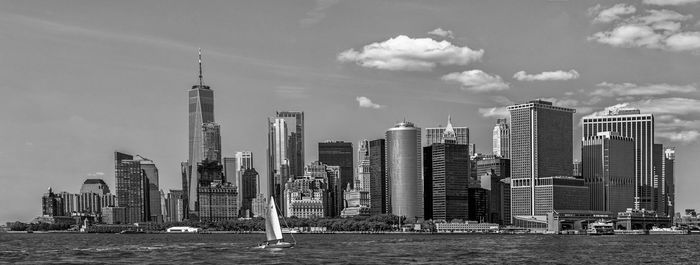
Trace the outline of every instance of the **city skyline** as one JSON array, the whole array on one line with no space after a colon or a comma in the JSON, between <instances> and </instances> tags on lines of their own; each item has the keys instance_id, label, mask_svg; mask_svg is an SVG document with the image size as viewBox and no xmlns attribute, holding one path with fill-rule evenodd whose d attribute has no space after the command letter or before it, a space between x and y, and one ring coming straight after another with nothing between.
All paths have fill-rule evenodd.
<instances>
[{"instance_id":1,"label":"city skyline","mask_svg":"<svg viewBox=\"0 0 700 265\"><path fill-rule=\"evenodd\" d=\"M422 2L309 2L297 3L231 3L203 6L193 3L164 7L163 2L145 3L132 15L133 6L116 3L111 11L97 4L31 3L11 3L0 12L1 30L7 34L0 46L5 63L0 68L4 91L11 91L14 97L4 97L0 146L0 186L4 187L0 200L16 199L27 202L0 207L0 221L28 220L40 214L35 199L50 186L59 191L77 192L77 184L88 178L102 178L115 191L112 153L116 150L132 154L146 154L159 168L160 190L181 189L180 162L187 160L187 90L197 83L197 47L204 49L204 83L216 91L216 121L221 127L222 157L232 157L236 151L249 150L262 161L266 146L264 120L279 110L296 110L305 112L305 162L317 161L316 144L330 138L354 143L362 139L377 139L404 117L422 128L438 127L450 113L456 125L469 127L479 153L490 153L493 124L508 105L540 98L553 101L556 105L575 109L573 142L574 158L580 160L581 117L623 103L656 116L656 142L676 147L676 211L700 206L700 198L693 189L700 184L691 173L700 170L690 159L700 151L698 141L699 95L697 89L700 45L672 46L671 37L680 32L696 32L700 8L697 3L682 7L631 3L637 12L604 16L614 2L541 1L532 3L500 2L445 3L441 9ZM638 39L613 41L614 29L634 20L643 26L645 16L660 15L650 10L667 10L682 16L664 16L662 21L682 23L683 28L668 32L666 45L637 44ZM429 57L414 56L438 45L445 53ZM355 8L368 12L370 19L359 21L350 15ZM476 26L495 14L505 21L484 27ZM260 176L268 176L263 161L256 168ZM394 49L403 46L414 47L404 54ZM506 9L527 11L503 16Z\"/></svg>"}]
</instances>

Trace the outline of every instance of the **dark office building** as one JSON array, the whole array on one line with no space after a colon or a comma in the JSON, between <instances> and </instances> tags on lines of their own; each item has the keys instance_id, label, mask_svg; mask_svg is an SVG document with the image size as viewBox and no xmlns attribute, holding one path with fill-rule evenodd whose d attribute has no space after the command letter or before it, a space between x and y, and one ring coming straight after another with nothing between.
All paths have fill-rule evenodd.
<instances>
[{"instance_id":1,"label":"dark office building","mask_svg":"<svg viewBox=\"0 0 700 265\"><path fill-rule=\"evenodd\" d=\"M660 214L664 216L666 215L665 199L662 193L664 182L663 178L664 174L663 169L665 156L664 153L664 148L662 144L658 144L654 143L652 153L653 177L652 187L653 205L653 210Z\"/></svg>"},{"instance_id":2,"label":"dark office building","mask_svg":"<svg viewBox=\"0 0 700 265\"><path fill-rule=\"evenodd\" d=\"M468 145L463 145L451 143L437 143L428 147L424 147L424 154L425 206L426 215L430 211L432 216L425 215L428 218L438 220L465 219L468 217L468 178L469 174L468 169L469 160L468 153Z\"/></svg>"},{"instance_id":3,"label":"dark office building","mask_svg":"<svg viewBox=\"0 0 700 265\"><path fill-rule=\"evenodd\" d=\"M385 144L385 139L377 139L369 142L370 176L370 191L371 205L370 209L372 215L385 214L390 212L389 200L387 198L389 193L386 178L386 168L385 159L386 155Z\"/></svg>"},{"instance_id":4,"label":"dark office building","mask_svg":"<svg viewBox=\"0 0 700 265\"><path fill-rule=\"evenodd\" d=\"M126 223L145 222L150 220L150 192L148 179L141 167L141 162L137 160L131 155L115 152L115 175L117 202L117 207L124 207L126 210Z\"/></svg>"},{"instance_id":5,"label":"dark office building","mask_svg":"<svg viewBox=\"0 0 700 265\"><path fill-rule=\"evenodd\" d=\"M47 193L42 196L42 214L45 216L65 216L64 207L65 209L63 199L52 191L52 188L49 188Z\"/></svg>"},{"instance_id":6,"label":"dark office building","mask_svg":"<svg viewBox=\"0 0 700 265\"><path fill-rule=\"evenodd\" d=\"M322 142L318 144L318 150L319 162L323 163L329 166L340 166L341 179L340 188L345 189L349 184L351 189L354 187L353 172L354 165L353 160L354 154L352 144L351 142L335 141L330 141L326 142Z\"/></svg>"},{"instance_id":7,"label":"dark office building","mask_svg":"<svg viewBox=\"0 0 700 265\"><path fill-rule=\"evenodd\" d=\"M241 180L240 193L241 199L240 212L240 216L245 217L252 217L252 200L255 199L258 193L258 180L259 174L254 168L250 168L245 170L242 175Z\"/></svg>"},{"instance_id":8,"label":"dark office building","mask_svg":"<svg viewBox=\"0 0 700 265\"><path fill-rule=\"evenodd\" d=\"M511 193L511 210L513 216L522 216L545 215L552 210L550 197L544 198L538 197L538 193L534 191L540 179L555 176L570 176L573 172L573 117L574 109L556 106L551 102L540 100L534 100L526 103L513 105L507 107L511 117L510 139L511 151L511 176L512 180Z\"/></svg>"},{"instance_id":9,"label":"dark office building","mask_svg":"<svg viewBox=\"0 0 700 265\"><path fill-rule=\"evenodd\" d=\"M483 222L487 221L489 217L489 195L490 191L486 189L480 188L468 188L468 220Z\"/></svg>"},{"instance_id":10,"label":"dark office building","mask_svg":"<svg viewBox=\"0 0 700 265\"><path fill-rule=\"evenodd\" d=\"M599 211L607 211L615 213L621 212L625 212L627 208L634 208L635 176L634 161L635 157L634 142L632 138L619 136L617 132L600 132L595 136L584 139L582 146L582 175L586 186L588 187L590 203L590 210Z\"/></svg>"},{"instance_id":11,"label":"dark office building","mask_svg":"<svg viewBox=\"0 0 700 265\"><path fill-rule=\"evenodd\" d=\"M487 221L495 223L504 224L510 223L510 215L505 213L510 211L510 160L496 157L487 158L477 161L477 174L481 181L481 187L485 189L489 190L489 217ZM507 179L507 183L503 181Z\"/></svg>"}]
</instances>

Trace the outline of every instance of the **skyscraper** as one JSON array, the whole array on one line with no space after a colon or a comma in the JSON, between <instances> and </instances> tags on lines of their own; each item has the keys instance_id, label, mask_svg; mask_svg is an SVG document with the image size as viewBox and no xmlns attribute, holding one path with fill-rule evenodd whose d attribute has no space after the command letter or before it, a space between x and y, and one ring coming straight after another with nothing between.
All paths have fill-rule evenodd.
<instances>
[{"instance_id":1,"label":"skyscraper","mask_svg":"<svg viewBox=\"0 0 700 265\"><path fill-rule=\"evenodd\" d=\"M480 187L489 190L489 216L487 221L495 223L504 224L510 223L510 159L495 157L491 158L486 158L476 161L477 167L477 175L480 181ZM507 183L503 181L507 179Z\"/></svg>"},{"instance_id":2,"label":"skyscraper","mask_svg":"<svg viewBox=\"0 0 700 265\"><path fill-rule=\"evenodd\" d=\"M258 180L259 176L257 171L253 168L245 169L246 170L242 173L241 184L239 190L239 201L241 201L240 208L240 216L245 217L252 217L252 202L256 197L258 193Z\"/></svg>"},{"instance_id":3,"label":"skyscraper","mask_svg":"<svg viewBox=\"0 0 700 265\"><path fill-rule=\"evenodd\" d=\"M86 179L82 185L80 191L80 193L93 193L102 195L105 194L109 194L110 190L107 184L101 179Z\"/></svg>"},{"instance_id":4,"label":"skyscraper","mask_svg":"<svg viewBox=\"0 0 700 265\"><path fill-rule=\"evenodd\" d=\"M304 174L304 169L305 165L304 160L305 151L304 130L304 113L300 111L280 111L276 112L276 118L293 118L295 126L294 131L290 133L287 140L288 144L287 154L289 162L290 176L300 176Z\"/></svg>"},{"instance_id":5,"label":"skyscraper","mask_svg":"<svg viewBox=\"0 0 700 265\"><path fill-rule=\"evenodd\" d=\"M511 117L511 176L512 180L511 191L511 216L533 216L549 208L543 205L540 209L536 192L537 180L543 178L558 176L568 176L572 175L573 151L573 117L574 109L555 106L550 102L539 100L534 100L527 103L508 106Z\"/></svg>"},{"instance_id":6,"label":"skyscraper","mask_svg":"<svg viewBox=\"0 0 700 265\"><path fill-rule=\"evenodd\" d=\"M143 222L150 221L150 196L149 181L141 167L141 162L134 159L134 157L125 153L115 152L115 173L116 191L118 207L124 207L126 210L126 217L125 221L128 223Z\"/></svg>"},{"instance_id":7,"label":"skyscraper","mask_svg":"<svg viewBox=\"0 0 700 265\"><path fill-rule=\"evenodd\" d=\"M386 152L385 139L379 139L375 140L369 141L369 154L370 186L370 205L371 214L373 215L391 213L390 200L387 200L388 194L390 192L387 181L386 174Z\"/></svg>"},{"instance_id":8,"label":"skyscraper","mask_svg":"<svg viewBox=\"0 0 700 265\"><path fill-rule=\"evenodd\" d=\"M214 122L214 101L213 90L208 86L204 85L202 71L201 49L199 55L199 84L193 85L188 92L189 98L189 145L188 143L189 153L188 160L183 171L185 174L183 182L183 189L185 191L186 212L196 212L197 184L199 181L199 176L197 173L197 164L204 159L204 155L203 134L202 125L210 122Z\"/></svg>"},{"instance_id":9,"label":"skyscraper","mask_svg":"<svg viewBox=\"0 0 700 265\"><path fill-rule=\"evenodd\" d=\"M494 126L492 138L493 144L493 154L499 157L506 158L510 158L510 129L508 124L507 119L497 119L496 125Z\"/></svg>"},{"instance_id":10,"label":"skyscraper","mask_svg":"<svg viewBox=\"0 0 700 265\"><path fill-rule=\"evenodd\" d=\"M433 144L423 148L424 170L424 217L439 220L466 219L468 216L468 178L470 173L469 166L470 160L468 152L468 145L464 144L457 144L456 134L449 118L448 123L443 133L442 142Z\"/></svg>"},{"instance_id":11,"label":"skyscraper","mask_svg":"<svg viewBox=\"0 0 700 265\"><path fill-rule=\"evenodd\" d=\"M356 190L370 192L371 187L370 158L370 148L369 141L365 139L366 140L361 140L358 144L358 156L357 175L357 179L355 183Z\"/></svg>"},{"instance_id":12,"label":"skyscraper","mask_svg":"<svg viewBox=\"0 0 700 265\"><path fill-rule=\"evenodd\" d=\"M426 143L425 141L426 146L430 146L434 143L442 143L444 135L445 127L440 126L426 129ZM456 137L456 143L465 145L469 144L469 127L453 127ZM451 123L451 115L448 115L448 123L452 124Z\"/></svg>"},{"instance_id":13,"label":"skyscraper","mask_svg":"<svg viewBox=\"0 0 700 265\"><path fill-rule=\"evenodd\" d=\"M182 190L173 190L171 189L167 195L166 203L167 207L168 217L167 221L172 222L179 222L184 220L185 215L183 212L183 200L184 194Z\"/></svg>"},{"instance_id":14,"label":"skyscraper","mask_svg":"<svg viewBox=\"0 0 700 265\"><path fill-rule=\"evenodd\" d=\"M234 157L223 157L223 166L224 174L223 174L225 182L229 182L233 184L235 186L239 186L241 182L237 179L237 175L238 171L236 168L236 158Z\"/></svg>"},{"instance_id":15,"label":"skyscraper","mask_svg":"<svg viewBox=\"0 0 700 265\"><path fill-rule=\"evenodd\" d=\"M287 180L288 176L282 175L289 172L289 164L287 144L288 139L287 132L287 125L285 120L281 118L275 118L271 119L268 119L268 178L263 179L260 186L266 189L259 191L267 196L271 196L275 197L275 201L282 201L281 198L285 184ZM283 165L287 167L286 170L283 170Z\"/></svg>"},{"instance_id":16,"label":"skyscraper","mask_svg":"<svg viewBox=\"0 0 700 265\"><path fill-rule=\"evenodd\" d=\"M423 185L421 149L421 128L415 127L413 123L404 121L387 130L386 133L386 161L388 185L390 186L390 195L391 213L398 216L404 216L409 219L423 218L423 214L424 208L423 203Z\"/></svg>"},{"instance_id":17,"label":"skyscraper","mask_svg":"<svg viewBox=\"0 0 700 265\"><path fill-rule=\"evenodd\" d=\"M222 162L221 155L221 140L220 125L213 122L207 122L202 125L202 133L203 139L202 143L203 153L202 161L213 161Z\"/></svg>"},{"instance_id":18,"label":"skyscraper","mask_svg":"<svg viewBox=\"0 0 700 265\"><path fill-rule=\"evenodd\" d=\"M675 148L666 148L664 151L664 178L663 176L664 184L664 189L662 192L665 198L665 204L666 208L665 211L669 216L673 216L675 213L675 180L674 175L675 153Z\"/></svg>"},{"instance_id":19,"label":"skyscraper","mask_svg":"<svg viewBox=\"0 0 700 265\"><path fill-rule=\"evenodd\" d=\"M139 162L142 172L148 180L149 197L149 220L156 222L163 222L162 217L163 218L161 214L162 210L160 204L159 181L158 169L153 161L147 158L145 158L137 154L134 159L134 160Z\"/></svg>"},{"instance_id":20,"label":"skyscraper","mask_svg":"<svg viewBox=\"0 0 700 265\"><path fill-rule=\"evenodd\" d=\"M240 185L242 174L243 174L245 170L254 168L253 161L253 155L251 151L240 151L235 153L234 158L235 156L236 171L235 176L236 174L237 179L235 182L231 181L229 182L232 182L236 185Z\"/></svg>"},{"instance_id":21,"label":"skyscraper","mask_svg":"<svg viewBox=\"0 0 700 265\"><path fill-rule=\"evenodd\" d=\"M584 139L589 137L596 136L598 132L612 131L617 132L623 137L629 137L634 140L635 148L635 208L651 210L654 209L655 202L654 189L653 185L654 177L652 156L654 140L654 118L652 114L641 114L638 109L611 109L606 115L583 117L582 135Z\"/></svg>"},{"instance_id":22,"label":"skyscraper","mask_svg":"<svg viewBox=\"0 0 700 265\"><path fill-rule=\"evenodd\" d=\"M64 207L64 203L62 198L54 193L53 192L52 188L49 188L47 193L42 196L42 216L65 216Z\"/></svg>"},{"instance_id":23,"label":"skyscraper","mask_svg":"<svg viewBox=\"0 0 700 265\"><path fill-rule=\"evenodd\" d=\"M341 182L339 183L341 189L345 189L348 185L352 188L354 187L353 178L353 170L354 164L353 157L353 148L351 142L335 141L318 142L318 150L319 162L323 163L330 166L339 166L341 171Z\"/></svg>"},{"instance_id":24,"label":"skyscraper","mask_svg":"<svg viewBox=\"0 0 700 265\"><path fill-rule=\"evenodd\" d=\"M584 139L582 145L582 161L581 163L584 167L581 173L585 184L588 188L590 201L590 210L601 211L607 211L615 213L627 211L625 209L634 207L634 141L632 138L619 136L618 132L600 132L595 136Z\"/></svg>"}]
</instances>

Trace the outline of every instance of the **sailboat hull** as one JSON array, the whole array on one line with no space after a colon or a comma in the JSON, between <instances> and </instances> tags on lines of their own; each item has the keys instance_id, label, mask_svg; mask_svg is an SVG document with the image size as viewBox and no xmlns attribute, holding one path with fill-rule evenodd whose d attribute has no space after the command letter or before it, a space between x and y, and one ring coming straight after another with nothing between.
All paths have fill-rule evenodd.
<instances>
[{"instance_id":1,"label":"sailboat hull","mask_svg":"<svg viewBox=\"0 0 700 265\"><path fill-rule=\"evenodd\" d=\"M265 244L261 245L261 248L290 248L294 246L295 244L296 243L284 242L277 242L275 243Z\"/></svg>"}]
</instances>

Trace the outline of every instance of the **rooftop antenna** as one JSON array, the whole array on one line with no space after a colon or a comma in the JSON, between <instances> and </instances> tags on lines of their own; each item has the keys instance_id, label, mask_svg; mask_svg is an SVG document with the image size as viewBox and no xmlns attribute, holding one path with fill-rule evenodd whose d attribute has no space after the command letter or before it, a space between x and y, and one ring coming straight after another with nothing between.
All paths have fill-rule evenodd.
<instances>
[{"instance_id":1,"label":"rooftop antenna","mask_svg":"<svg viewBox=\"0 0 700 265\"><path fill-rule=\"evenodd\" d=\"M203 88L203 83L202 66L202 58L201 60L202 55L201 48L199 48L198 58L199 68L199 84L200 88Z\"/></svg>"}]
</instances>

